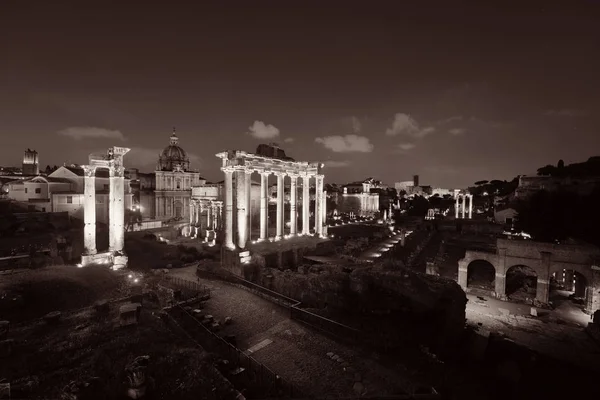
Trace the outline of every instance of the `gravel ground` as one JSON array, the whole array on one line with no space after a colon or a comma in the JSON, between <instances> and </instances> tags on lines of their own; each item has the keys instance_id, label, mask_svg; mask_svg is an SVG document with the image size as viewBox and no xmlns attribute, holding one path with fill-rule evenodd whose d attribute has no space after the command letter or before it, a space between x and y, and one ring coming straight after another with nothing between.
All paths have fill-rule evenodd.
<instances>
[{"instance_id":1,"label":"gravel ground","mask_svg":"<svg viewBox=\"0 0 600 400\"><path fill-rule=\"evenodd\" d=\"M469 311L467 315L468 323L475 325L479 323L487 330L504 334L511 339L534 350L585 368L591 368L600 372L600 366L597 365L600 358L600 347L579 327L564 323L542 321L522 316L492 316L477 312Z\"/></svg>"},{"instance_id":2,"label":"gravel ground","mask_svg":"<svg viewBox=\"0 0 600 400\"><path fill-rule=\"evenodd\" d=\"M212 289L211 298L207 303L204 312L224 322L225 317L232 317L233 323L222 328L220 335L235 335L239 347L244 350L266 339L271 339L272 343L254 353L253 357L308 394L323 396L354 396L358 394L379 395L387 395L410 389L411 385L407 373L400 368L395 371L379 364L375 358L369 355L361 354L351 347L340 344L290 319L286 310L242 289L221 282L201 280L199 281ZM172 275L196 281L195 268L171 270ZM341 362L333 359L342 358Z\"/></svg>"}]
</instances>

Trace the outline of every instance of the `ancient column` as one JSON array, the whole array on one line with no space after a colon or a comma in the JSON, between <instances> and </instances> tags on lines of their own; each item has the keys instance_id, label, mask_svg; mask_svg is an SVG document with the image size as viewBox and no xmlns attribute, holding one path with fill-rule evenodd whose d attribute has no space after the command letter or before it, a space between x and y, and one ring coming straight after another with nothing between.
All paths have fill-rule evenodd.
<instances>
[{"instance_id":1,"label":"ancient column","mask_svg":"<svg viewBox=\"0 0 600 400\"><path fill-rule=\"evenodd\" d=\"M217 208L219 207L214 204L212 204L211 207L213 218L212 230L216 231L218 226L218 215Z\"/></svg>"},{"instance_id":2,"label":"ancient column","mask_svg":"<svg viewBox=\"0 0 600 400\"><path fill-rule=\"evenodd\" d=\"M210 202L206 208L207 210L207 220L205 234L205 241L208 242L209 238L209 233L211 229L211 207Z\"/></svg>"},{"instance_id":3,"label":"ancient column","mask_svg":"<svg viewBox=\"0 0 600 400\"><path fill-rule=\"evenodd\" d=\"M309 226L310 196L309 187L310 177L306 174L302 176L303 184L303 197L302 195L303 202L302 211L303 215L302 234L305 235L310 235L310 230Z\"/></svg>"},{"instance_id":4,"label":"ancient column","mask_svg":"<svg viewBox=\"0 0 600 400\"><path fill-rule=\"evenodd\" d=\"M290 235L295 236L297 232L297 212L296 208L297 196L297 175L291 173L290 178L291 178L290 189Z\"/></svg>"},{"instance_id":5,"label":"ancient column","mask_svg":"<svg viewBox=\"0 0 600 400\"><path fill-rule=\"evenodd\" d=\"M316 175L316 180L315 187L316 185L315 198L315 234L320 237L322 233L322 210L323 188L323 175Z\"/></svg>"},{"instance_id":6,"label":"ancient column","mask_svg":"<svg viewBox=\"0 0 600 400\"><path fill-rule=\"evenodd\" d=\"M96 246L96 210L95 187L95 173L96 167L85 165L83 166L84 174L84 249L85 255L92 255L97 253Z\"/></svg>"},{"instance_id":7,"label":"ancient column","mask_svg":"<svg viewBox=\"0 0 600 400\"><path fill-rule=\"evenodd\" d=\"M268 231L268 182L269 172L261 172L261 177L260 200L260 236L259 241L263 241L267 239Z\"/></svg>"},{"instance_id":8,"label":"ancient column","mask_svg":"<svg viewBox=\"0 0 600 400\"><path fill-rule=\"evenodd\" d=\"M322 205L321 210L322 208L321 219L321 237L326 237L327 233L327 227L326 222L327 212L326 208L327 204L327 191L323 191L322 194Z\"/></svg>"},{"instance_id":9,"label":"ancient column","mask_svg":"<svg viewBox=\"0 0 600 400\"><path fill-rule=\"evenodd\" d=\"M242 249L246 247L247 233L247 210L246 177L247 177L245 169L239 169L235 171L236 190L235 188L236 197L237 219L237 236L236 238L238 247Z\"/></svg>"},{"instance_id":10,"label":"ancient column","mask_svg":"<svg viewBox=\"0 0 600 400\"><path fill-rule=\"evenodd\" d=\"M279 240L283 237L284 211L284 180L285 174L281 172L276 173L277 179L277 210L276 219L276 233L275 240Z\"/></svg>"},{"instance_id":11,"label":"ancient column","mask_svg":"<svg viewBox=\"0 0 600 400\"><path fill-rule=\"evenodd\" d=\"M473 194L469 195L469 207L468 218L471 219L472 219L473 201Z\"/></svg>"},{"instance_id":12,"label":"ancient column","mask_svg":"<svg viewBox=\"0 0 600 400\"><path fill-rule=\"evenodd\" d=\"M466 201L466 195L463 195L462 198L462 217L460 218L464 219L465 217Z\"/></svg>"},{"instance_id":13,"label":"ancient column","mask_svg":"<svg viewBox=\"0 0 600 400\"><path fill-rule=\"evenodd\" d=\"M123 250L124 242L124 169L120 166L115 166L114 164L109 167L109 251L113 252L120 252Z\"/></svg>"},{"instance_id":14,"label":"ancient column","mask_svg":"<svg viewBox=\"0 0 600 400\"><path fill-rule=\"evenodd\" d=\"M246 205L247 203L246 211L246 215L247 223L246 222L247 229L246 238L247 242L252 240L252 219L251 221L252 216L251 187L251 178L253 171L251 170L246 170L246 176L245 180L246 190L245 188L246 194Z\"/></svg>"},{"instance_id":15,"label":"ancient column","mask_svg":"<svg viewBox=\"0 0 600 400\"><path fill-rule=\"evenodd\" d=\"M233 241L233 173L233 168L223 167L222 169L225 174L224 186L225 194L225 230L224 241L225 246L231 249L235 248Z\"/></svg>"},{"instance_id":16,"label":"ancient column","mask_svg":"<svg viewBox=\"0 0 600 400\"><path fill-rule=\"evenodd\" d=\"M455 205L455 219L458 219L459 217L459 195L455 195L456 202Z\"/></svg>"}]
</instances>

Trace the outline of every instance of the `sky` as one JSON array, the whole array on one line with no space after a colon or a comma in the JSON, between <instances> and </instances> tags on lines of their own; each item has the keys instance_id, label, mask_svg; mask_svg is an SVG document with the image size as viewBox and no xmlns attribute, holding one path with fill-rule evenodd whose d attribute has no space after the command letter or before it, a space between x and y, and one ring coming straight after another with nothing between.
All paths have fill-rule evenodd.
<instances>
[{"instance_id":1,"label":"sky","mask_svg":"<svg viewBox=\"0 0 600 400\"><path fill-rule=\"evenodd\" d=\"M542 165L583 161L600 153L600 2L591 0L519 1L312 1L139 1L54 1L2 0L0 8L0 165L19 165L26 147L38 150L41 164L86 163L87 155L114 146L131 147L124 164L150 173L175 126L182 146L190 155L192 166L210 180L221 180L220 161L214 154L229 148L254 152L258 144L276 142L296 160L325 162L326 182L344 183L373 177L391 185L419 174L422 184L450 188L465 187L483 179L511 179L519 174L533 174Z\"/></svg>"}]
</instances>

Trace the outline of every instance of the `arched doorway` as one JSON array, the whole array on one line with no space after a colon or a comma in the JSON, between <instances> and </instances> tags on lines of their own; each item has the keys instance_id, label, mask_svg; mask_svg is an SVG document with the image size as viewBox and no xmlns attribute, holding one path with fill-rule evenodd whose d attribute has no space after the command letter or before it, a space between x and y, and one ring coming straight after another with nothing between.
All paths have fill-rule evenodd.
<instances>
[{"instance_id":1,"label":"arched doorway","mask_svg":"<svg viewBox=\"0 0 600 400\"><path fill-rule=\"evenodd\" d=\"M509 268L506 272L506 285L505 294L512 300L522 301L530 303L536 298L537 288L537 273L530 267L523 265L516 265Z\"/></svg>"},{"instance_id":2,"label":"arched doorway","mask_svg":"<svg viewBox=\"0 0 600 400\"><path fill-rule=\"evenodd\" d=\"M467 272L467 288L476 289L495 292L495 276L496 272L494 266L489 262L485 260L475 260L468 265Z\"/></svg>"},{"instance_id":3,"label":"arched doorway","mask_svg":"<svg viewBox=\"0 0 600 400\"><path fill-rule=\"evenodd\" d=\"M589 315L585 314L584 310L590 309L592 305L593 289L588 286L588 279L578 271L570 269L563 269L553 272L550 277L549 296L549 300L556 314L562 319L574 322L585 327L589 321Z\"/></svg>"},{"instance_id":4,"label":"arched doorway","mask_svg":"<svg viewBox=\"0 0 600 400\"><path fill-rule=\"evenodd\" d=\"M584 305L588 289L588 282L584 275L572 269L564 269L551 274L550 281L550 301L568 299L572 301L576 304Z\"/></svg>"},{"instance_id":5,"label":"arched doorway","mask_svg":"<svg viewBox=\"0 0 600 400\"><path fill-rule=\"evenodd\" d=\"M182 218L183 216L183 204L179 201L175 201L174 204L174 217L177 218Z\"/></svg>"}]
</instances>

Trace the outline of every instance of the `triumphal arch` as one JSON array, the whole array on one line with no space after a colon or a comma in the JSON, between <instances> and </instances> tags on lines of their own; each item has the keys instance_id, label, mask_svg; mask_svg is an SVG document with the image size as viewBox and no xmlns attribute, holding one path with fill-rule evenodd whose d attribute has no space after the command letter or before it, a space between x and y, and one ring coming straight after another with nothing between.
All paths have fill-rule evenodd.
<instances>
[{"instance_id":1,"label":"triumphal arch","mask_svg":"<svg viewBox=\"0 0 600 400\"><path fill-rule=\"evenodd\" d=\"M226 251L239 253L242 263L249 260L249 253L247 249L249 242L279 241L290 237L312 235L323 239L327 234L325 225L326 207L326 192L324 192L323 163L297 161L287 158L276 158L234 150L216 154L222 161L221 169L224 173L223 231L222 246ZM259 238L252 238L250 227L251 179L253 173L260 174L260 197ZM275 231L271 236L268 230L268 205L269 201L268 180L270 175L276 176L276 206ZM310 192L311 180L314 180L315 192L314 225L310 227ZM300 220L297 210L299 180L301 181L302 215ZM289 181L289 213L285 215L286 186ZM297 229L299 221L302 229Z\"/></svg>"},{"instance_id":2,"label":"triumphal arch","mask_svg":"<svg viewBox=\"0 0 600 400\"><path fill-rule=\"evenodd\" d=\"M84 175L84 251L81 261L82 266L93 264L111 264L114 269L125 267L127 263L127 258L124 253L125 213L125 188L123 158L130 150L129 148L117 147L110 147L105 155L89 155L89 165L83 165ZM107 169L109 174L109 248L106 252L98 253L96 247L96 195L95 177L96 169Z\"/></svg>"}]
</instances>

